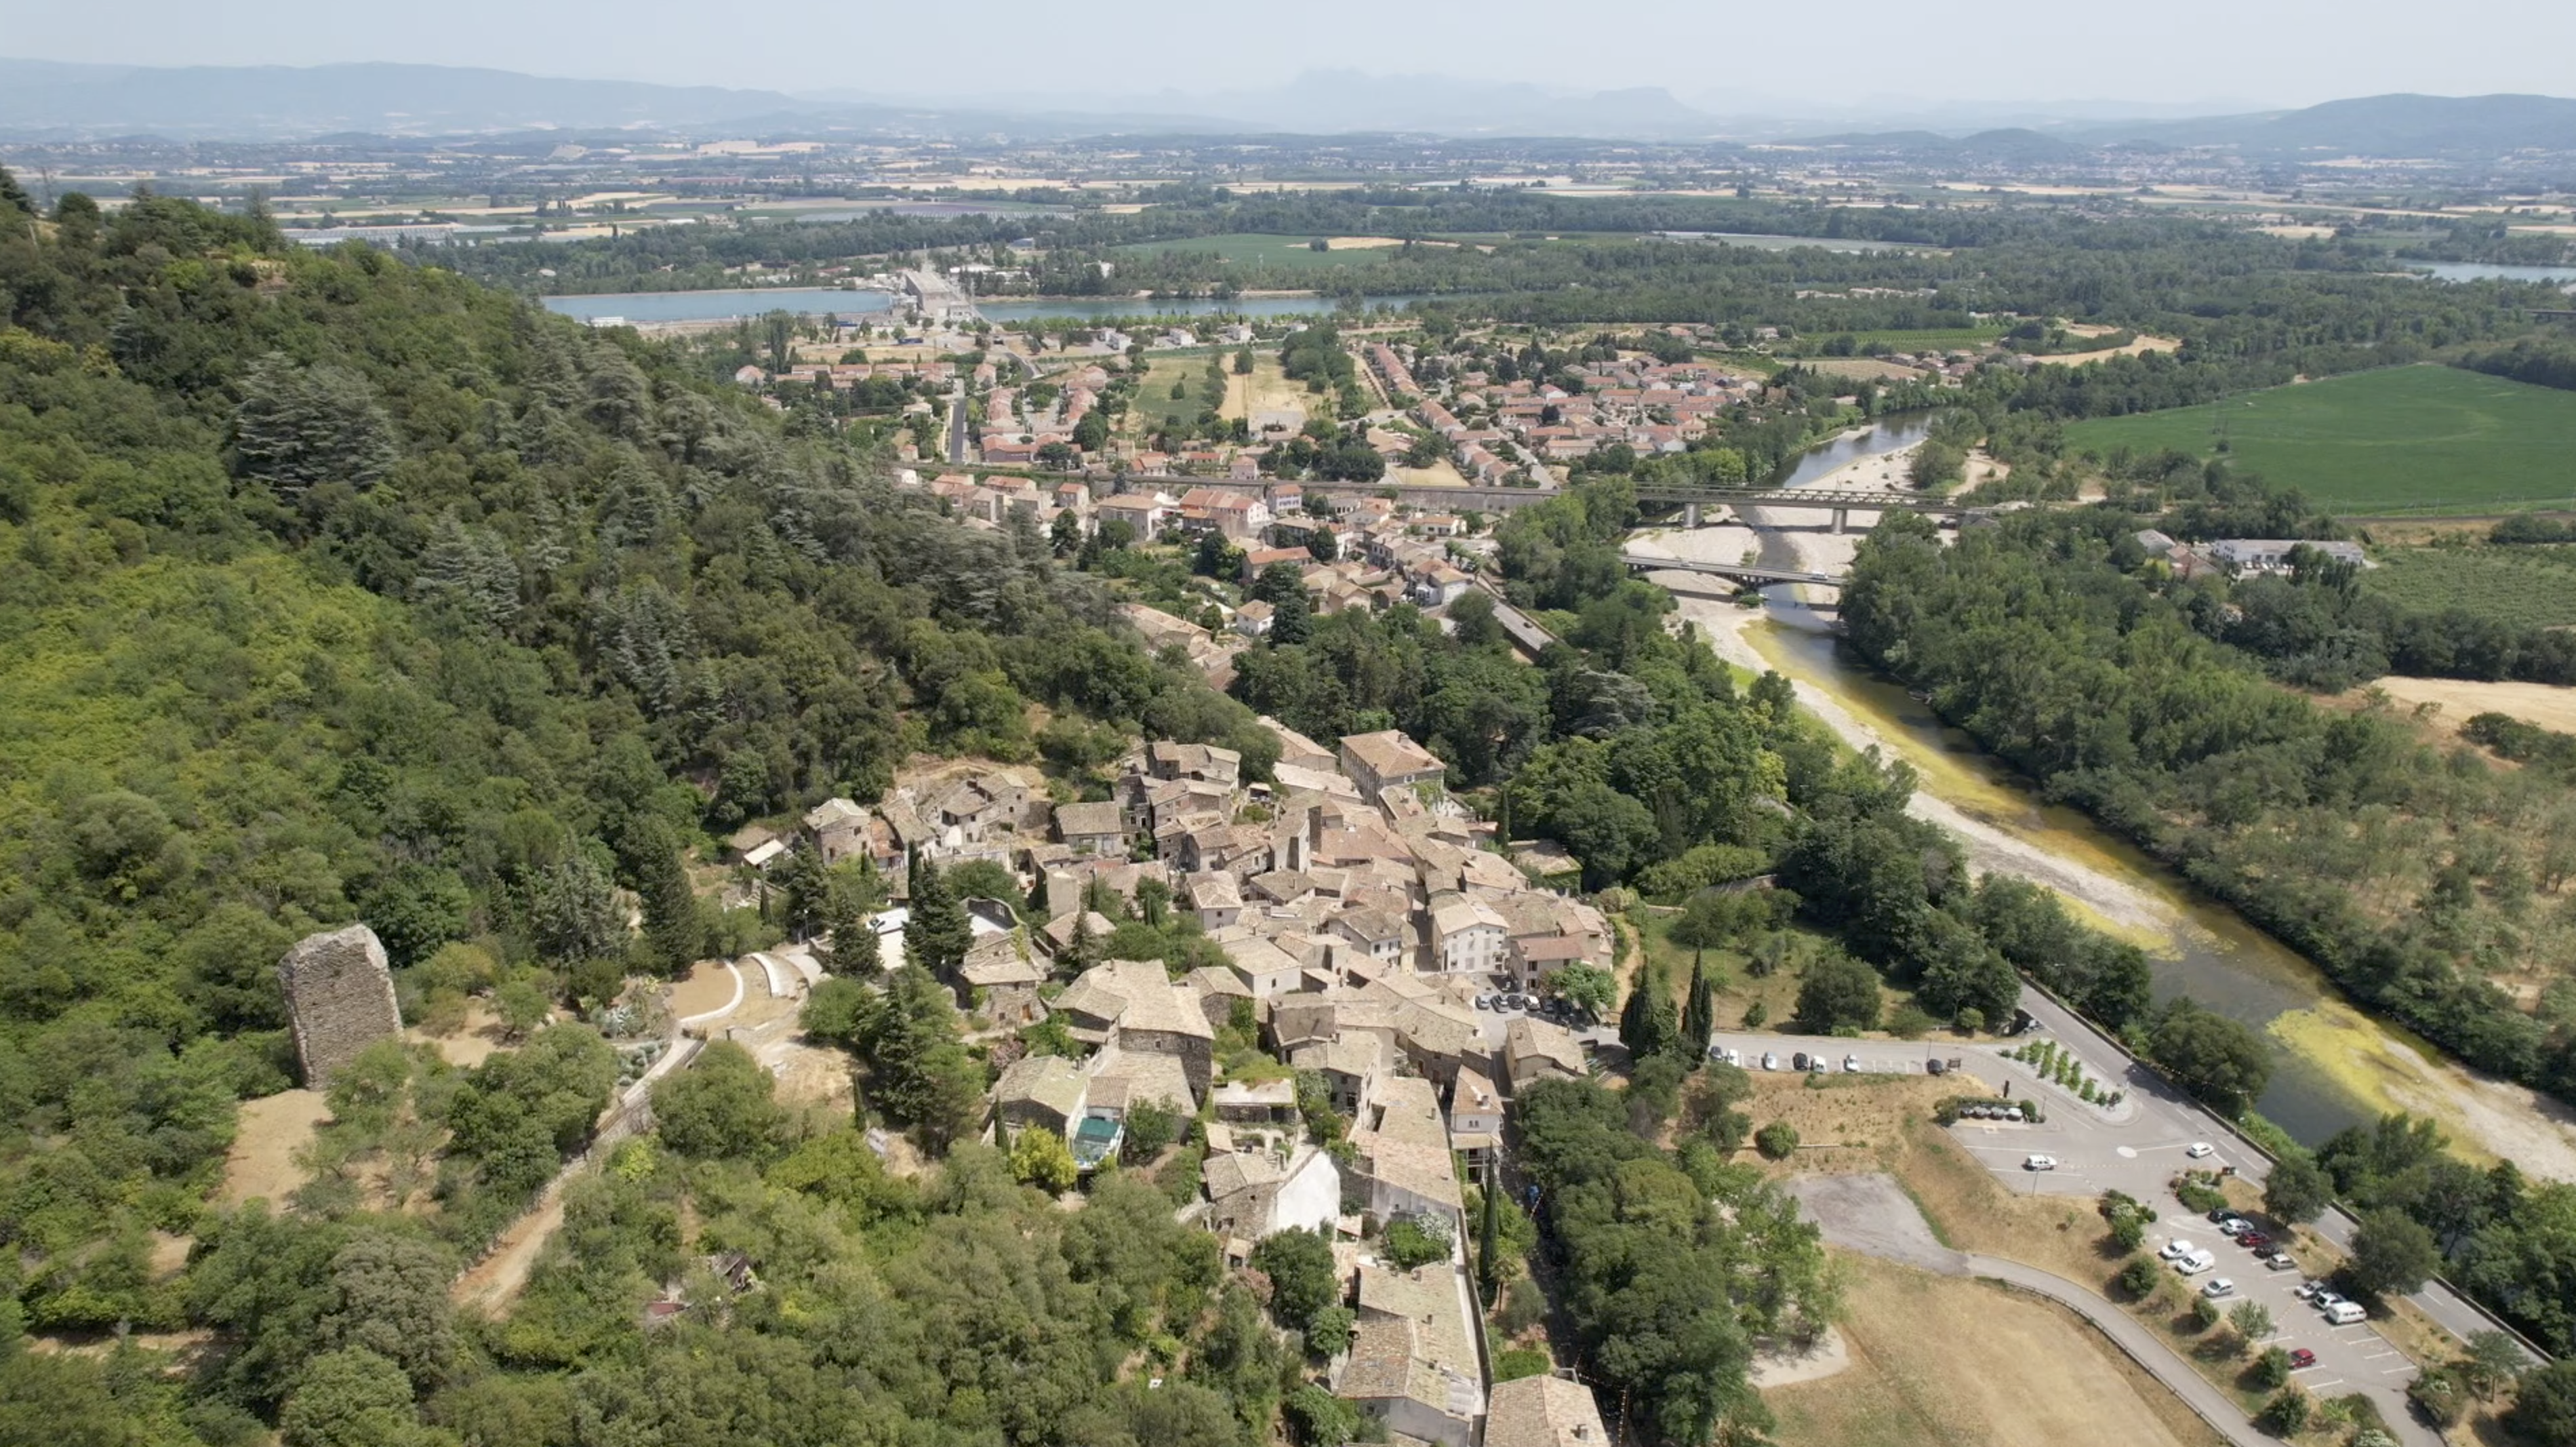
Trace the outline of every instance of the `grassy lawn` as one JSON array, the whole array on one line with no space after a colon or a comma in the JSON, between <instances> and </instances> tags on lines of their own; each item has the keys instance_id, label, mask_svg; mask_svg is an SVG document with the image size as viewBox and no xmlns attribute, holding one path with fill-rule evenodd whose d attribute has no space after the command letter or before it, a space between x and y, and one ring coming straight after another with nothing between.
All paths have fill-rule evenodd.
<instances>
[{"instance_id":1,"label":"grassy lawn","mask_svg":"<svg viewBox=\"0 0 2576 1447\"><path fill-rule=\"evenodd\" d=\"M1207 402L1207 352L1154 354L1149 359L1149 370L1133 400L1126 420L1138 436L1148 435L1173 422L1187 422L1195 418ZM1183 384L1184 396L1175 400L1170 394L1174 382ZM1224 399L1221 392L1215 399L1221 405Z\"/></svg>"},{"instance_id":2,"label":"grassy lawn","mask_svg":"<svg viewBox=\"0 0 2576 1447\"><path fill-rule=\"evenodd\" d=\"M2466 512L2576 498L2576 477L2566 465L2576 446L2576 392L2539 387L2437 365L2379 370L2241 395L2220 404L2080 422L2066 429L2071 446L2105 455L2122 446L2143 453L2167 447L2200 456L2214 451L2216 421L2224 417L2232 457L2274 483L2299 487L2315 502L2344 513Z\"/></svg>"},{"instance_id":3,"label":"grassy lawn","mask_svg":"<svg viewBox=\"0 0 2576 1447\"><path fill-rule=\"evenodd\" d=\"M1789 931L1794 943L1791 959L1765 977L1753 974L1749 956L1739 949L1713 948L1704 953L1713 980L1716 1018L1719 1029L1738 1029L1748 1008L1758 1001L1766 1009L1768 1030L1784 1030L1796 1004L1799 964L1832 941L1830 935L1794 924ZM1678 1008L1686 998L1693 960L1692 948L1673 942L1668 931L1679 915L1639 909L1628 912L1647 958L1661 965ZM1882 984L1882 1021L1912 999L1912 993ZM1925 1038L1950 1038L1946 1032L1934 1032ZM1884 1031L1872 1032L1873 1038L1889 1038Z\"/></svg>"},{"instance_id":4,"label":"grassy lawn","mask_svg":"<svg viewBox=\"0 0 2576 1447\"><path fill-rule=\"evenodd\" d=\"M2363 573L2363 587L2413 609L2430 611L2458 607L2515 626L2552 627L2576 624L2576 547L2545 546L2392 548L2377 555L2380 566Z\"/></svg>"}]
</instances>

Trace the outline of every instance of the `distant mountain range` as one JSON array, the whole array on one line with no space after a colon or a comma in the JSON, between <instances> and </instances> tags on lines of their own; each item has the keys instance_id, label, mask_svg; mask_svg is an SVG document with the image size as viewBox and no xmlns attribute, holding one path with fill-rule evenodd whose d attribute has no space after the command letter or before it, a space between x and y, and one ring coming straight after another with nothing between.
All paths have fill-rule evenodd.
<instances>
[{"instance_id":1,"label":"distant mountain range","mask_svg":"<svg viewBox=\"0 0 2576 1447\"><path fill-rule=\"evenodd\" d=\"M850 92L816 94L537 77L497 70L382 63L298 67L127 67L0 59L0 136L32 140L154 135L183 140L285 140L349 133L423 137L556 130L583 132L630 129L685 135L1004 134L1034 139L1099 133L1250 134L1418 133L1455 136L1778 142L1938 159L2047 163L2108 146L2226 146L2259 156L2473 157L2529 149L2576 152L2576 100L2524 95L2449 97L2390 95L2330 102L2310 108L2178 117L2169 103L2120 120L2100 101L1982 110L1904 102L1822 123L1778 103L1701 96L1696 107L1657 87L1588 92L1430 76L1372 76L1349 70L1310 71L1274 88L1204 96L1129 93L1028 112Z\"/></svg>"}]
</instances>

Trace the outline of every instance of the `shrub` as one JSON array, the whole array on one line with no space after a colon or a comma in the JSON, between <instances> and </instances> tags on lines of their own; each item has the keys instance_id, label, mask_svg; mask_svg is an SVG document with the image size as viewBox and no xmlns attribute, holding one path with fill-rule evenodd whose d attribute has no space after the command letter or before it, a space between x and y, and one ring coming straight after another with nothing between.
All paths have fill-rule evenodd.
<instances>
[{"instance_id":1,"label":"shrub","mask_svg":"<svg viewBox=\"0 0 2576 1447\"><path fill-rule=\"evenodd\" d=\"M2116 1283L2122 1291L2134 1298L2143 1299L2153 1295L2161 1283L2162 1277L2156 1260L2145 1256L2132 1256L2116 1277Z\"/></svg>"},{"instance_id":2,"label":"shrub","mask_svg":"<svg viewBox=\"0 0 2576 1447\"><path fill-rule=\"evenodd\" d=\"M2195 1328L2204 1331L2214 1328L2221 1319L2221 1313L2216 1303L2206 1296L2195 1296L2191 1309L2190 1316Z\"/></svg>"},{"instance_id":3,"label":"shrub","mask_svg":"<svg viewBox=\"0 0 2576 1447\"><path fill-rule=\"evenodd\" d=\"M2276 1391L2287 1383L2292 1367L2290 1356L2285 1349L2276 1346L2265 1349L2257 1358L2252 1369L2252 1377L2256 1386L2263 1391Z\"/></svg>"},{"instance_id":4,"label":"shrub","mask_svg":"<svg viewBox=\"0 0 2576 1447\"><path fill-rule=\"evenodd\" d=\"M1309 1320L1305 1329L1305 1346L1310 1355L1329 1358L1349 1348L1356 1321L1355 1311L1348 1306L1334 1305L1319 1309Z\"/></svg>"},{"instance_id":5,"label":"shrub","mask_svg":"<svg viewBox=\"0 0 2576 1447\"><path fill-rule=\"evenodd\" d=\"M1436 1219L1408 1216L1399 1218L1389 1224L1383 1235L1382 1244L1393 1263L1400 1269L1407 1271L1450 1258L1452 1242L1448 1226Z\"/></svg>"},{"instance_id":6,"label":"shrub","mask_svg":"<svg viewBox=\"0 0 2576 1447\"><path fill-rule=\"evenodd\" d=\"M2313 1404L2304 1392L2294 1386L2281 1389L2268 1402L2257 1422L2264 1430L2281 1437L2292 1436L2305 1429L2313 1413Z\"/></svg>"},{"instance_id":7,"label":"shrub","mask_svg":"<svg viewBox=\"0 0 2576 1447\"><path fill-rule=\"evenodd\" d=\"M1755 1141L1757 1149L1764 1157L1774 1160L1786 1159L1799 1148L1799 1135L1795 1128L1786 1122L1775 1121L1756 1132Z\"/></svg>"},{"instance_id":8,"label":"shrub","mask_svg":"<svg viewBox=\"0 0 2576 1447\"><path fill-rule=\"evenodd\" d=\"M1505 1349L1495 1354L1493 1376L1496 1383L1545 1375L1553 1366L1552 1360L1546 1351L1534 1348L1518 1347Z\"/></svg>"},{"instance_id":9,"label":"shrub","mask_svg":"<svg viewBox=\"0 0 2576 1447\"><path fill-rule=\"evenodd\" d=\"M2437 1428L2444 1429L2456 1424L2466 1413L2468 1396L2448 1368L2429 1368L2420 1373L2407 1389L2409 1401L2418 1413Z\"/></svg>"}]
</instances>

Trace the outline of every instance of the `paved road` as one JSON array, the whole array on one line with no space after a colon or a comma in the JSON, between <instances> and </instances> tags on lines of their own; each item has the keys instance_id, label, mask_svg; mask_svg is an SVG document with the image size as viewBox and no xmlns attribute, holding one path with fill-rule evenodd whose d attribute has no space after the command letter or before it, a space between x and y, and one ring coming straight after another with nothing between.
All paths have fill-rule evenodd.
<instances>
[{"instance_id":1,"label":"paved road","mask_svg":"<svg viewBox=\"0 0 2576 1447\"><path fill-rule=\"evenodd\" d=\"M2256 1428L2234 1401L2200 1374L2160 1334L2084 1286L2018 1262L1948 1249L1935 1240L1919 1211L1890 1176L1863 1174L1794 1177L1783 1184L1818 1222L1828 1243L1942 1274L1997 1279L2056 1301L2085 1318L2237 1447L2277 1447L2276 1440ZM2305 1345L2318 1352L2319 1365L2295 1376L2312 1395L2338 1395L2357 1390L2369 1392L2401 1441L2423 1447L2440 1447L2441 1439L2407 1413L2401 1377L2355 1380L2345 1373L2370 1371L2369 1342L2395 1356L2366 1326L2330 1334L2343 1340L2311 1340L2296 1329L2280 1331L2272 1340L2287 1347Z\"/></svg>"}]
</instances>

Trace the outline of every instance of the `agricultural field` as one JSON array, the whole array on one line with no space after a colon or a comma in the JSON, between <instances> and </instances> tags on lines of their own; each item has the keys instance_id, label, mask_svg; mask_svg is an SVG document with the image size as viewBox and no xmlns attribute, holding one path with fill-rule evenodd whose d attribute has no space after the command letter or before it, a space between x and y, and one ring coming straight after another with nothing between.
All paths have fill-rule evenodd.
<instances>
[{"instance_id":1,"label":"agricultural field","mask_svg":"<svg viewBox=\"0 0 2576 1447\"><path fill-rule=\"evenodd\" d=\"M2374 555L2379 566L2363 573L2363 587L2410 609L2431 611L2458 607L2516 627L2553 627L2576 625L2576 546L2441 546L2386 549Z\"/></svg>"},{"instance_id":2,"label":"agricultural field","mask_svg":"<svg viewBox=\"0 0 2576 1447\"><path fill-rule=\"evenodd\" d=\"M2468 512L2576 498L2576 477L2566 464L2576 447L2576 393L2429 365L2386 369L2240 395L2220 404L2077 422L2065 428L2070 446L2105 456L2122 447L2141 453L2170 448L2201 456L2215 451L2215 429L2223 420L2229 453L2244 469L2304 491L2312 501L2348 514Z\"/></svg>"}]
</instances>

